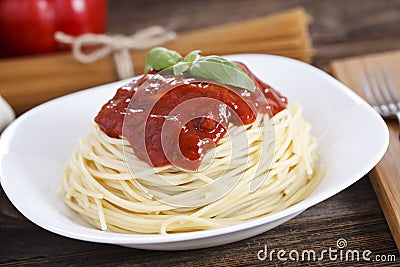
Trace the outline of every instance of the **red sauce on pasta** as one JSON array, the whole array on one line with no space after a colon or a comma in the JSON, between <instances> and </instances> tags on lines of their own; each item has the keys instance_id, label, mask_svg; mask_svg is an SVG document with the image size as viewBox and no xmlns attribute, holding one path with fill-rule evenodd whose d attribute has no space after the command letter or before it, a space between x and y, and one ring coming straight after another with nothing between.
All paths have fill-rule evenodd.
<instances>
[{"instance_id":1,"label":"red sauce on pasta","mask_svg":"<svg viewBox=\"0 0 400 267\"><path fill-rule=\"evenodd\" d=\"M95 119L101 130L111 137L116 138L124 137L128 140L137 156L154 167L158 167L172 164L187 170L196 170L199 166L204 155L226 134L229 122L235 125L249 124L255 121L258 112L269 113L271 117L287 107L287 99L268 85L256 77L243 63L235 63L246 72L254 82L256 86L256 92L251 92L245 89L230 87L213 82L190 79L165 78L154 72L150 72L139 79L133 81L117 90L115 96L104 105Z\"/></svg>"}]
</instances>

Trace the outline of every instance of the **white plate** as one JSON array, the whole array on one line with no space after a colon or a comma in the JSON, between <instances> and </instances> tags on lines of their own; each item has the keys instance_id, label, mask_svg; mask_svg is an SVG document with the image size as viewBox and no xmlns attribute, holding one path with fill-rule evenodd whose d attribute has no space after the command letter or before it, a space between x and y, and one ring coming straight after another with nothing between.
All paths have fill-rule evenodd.
<instances>
[{"instance_id":1,"label":"white plate","mask_svg":"<svg viewBox=\"0 0 400 267\"><path fill-rule=\"evenodd\" d=\"M95 115L103 104L114 95L117 88L127 81L122 81L101 86L59 98L44 104L22 115L5 130L0 139L0 169L1 183L7 195L20 212L30 220L43 228L61 235L82 240L104 243L109 243L138 248L164 250L190 249L214 246L244 239L271 229L294 217L306 209L330 197L349 186L365 175L382 157L388 147L388 130L383 120L370 106L348 88L324 72L307 64L294 60L277 56L244 54L229 56L230 59L242 61L259 77L287 96L290 102L298 102L303 106L305 119L312 125L312 133L319 143L319 152L322 162L326 169L326 174L318 188L303 201L280 212L234 226L214 230L166 235L149 235L121 234L99 231L82 222L79 217L65 206L58 192L64 165L76 146L79 139L86 135Z\"/></svg>"}]
</instances>

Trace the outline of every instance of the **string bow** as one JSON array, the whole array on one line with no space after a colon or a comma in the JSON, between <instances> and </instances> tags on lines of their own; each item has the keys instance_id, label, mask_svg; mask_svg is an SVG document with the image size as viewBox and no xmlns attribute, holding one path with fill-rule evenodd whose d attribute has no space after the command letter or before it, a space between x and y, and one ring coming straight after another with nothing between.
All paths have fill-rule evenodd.
<instances>
[{"instance_id":1,"label":"string bow","mask_svg":"<svg viewBox=\"0 0 400 267\"><path fill-rule=\"evenodd\" d=\"M134 34L129 36L117 35L112 36L103 34L96 34L88 33L76 37L60 32L55 32L55 39L59 42L72 45L72 53L77 60L83 63L91 63L111 54L113 56L119 79L125 79L134 76L134 72L133 63L129 51L130 49L137 50L141 50L156 46L173 39L177 36L174 31L170 31L160 26L152 26L138 31ZM82 50L86 46L92 46L96 47L93 51L86 53Z\"/></svg>"}]
</instances>

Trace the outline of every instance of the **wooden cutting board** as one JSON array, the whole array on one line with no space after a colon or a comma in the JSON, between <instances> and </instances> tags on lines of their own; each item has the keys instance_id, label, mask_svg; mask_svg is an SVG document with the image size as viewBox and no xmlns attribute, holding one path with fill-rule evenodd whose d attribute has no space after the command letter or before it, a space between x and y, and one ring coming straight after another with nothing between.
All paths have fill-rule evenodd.
<instances>
[{"instance_id":1,"label":"wooden cutting board","mask_svg":"<svg viewBox=\"0 0 400 267\"><path fill-rule=\"evenodd\" d=\"M400 128L397 121L386 121L389 129L390 141L388 149L385 155L375 168L369 174L370 180L373 186L394 239L400 252L400 142L399 138ZM366 68L387 67L397 90L400 96L400 50L361 56L335 60L330 65L333 75L338 79L365 99L365 95L362 86L360 75L360 70Z\"/></svg>"}]
</instances>

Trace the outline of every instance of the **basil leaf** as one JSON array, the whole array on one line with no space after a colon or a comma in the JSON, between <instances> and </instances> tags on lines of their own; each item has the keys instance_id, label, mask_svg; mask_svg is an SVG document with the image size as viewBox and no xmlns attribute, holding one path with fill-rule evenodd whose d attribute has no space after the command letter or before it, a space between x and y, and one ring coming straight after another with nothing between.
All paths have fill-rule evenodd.
<instances>
[{"instance_id":1,"label":"basil leaf","mask_svg":"<svg viewBox=\"0 0 400 267\"><path fill-rule=\"evenodd\" d=\"M212 80L220 83L234 86L246 89L253 92L255 91L256 87L254 83L248 75L238 66L232 62L228 60L218 56L205 56L207 57L202 57L195 61L190 69L191 75Z\"/></svg>"},{"instance_id":2,"label":"basil leaf","mask_svg":"<svg viewBox=\"0 0 400 267\"><path fill-rule=\"evenodd\" d=\"M181 74L190 68L191 64L192 63L186 62L179 62L172 66L172 67L174 75L176 76Z\"/></svg>"},{"instance_id":3,"label":"basil leaf","mask_svg":"<svg viewBox=\"0 0 400 267\"><path fill-rule=\"evenodd\" d=\"M152 68L157 71L171 67L182 60L182 57L178 52L161 47L156 47L147 52L147 56L146 54L145 73L149 71L148 70Z\"/></svg>"},{"instance_id":4,"label":"basil leaf","mask_svg":"<svg viewBox=\"0 0 400 267\"><path fill-rule=\"evenodd\" d=\"M199 50L194 50L192 51L185 56L184 60L185 62L189 62L191 63L195 61L199 56L199 54L203 51Z\"/></svg>"}]
</instances>

